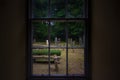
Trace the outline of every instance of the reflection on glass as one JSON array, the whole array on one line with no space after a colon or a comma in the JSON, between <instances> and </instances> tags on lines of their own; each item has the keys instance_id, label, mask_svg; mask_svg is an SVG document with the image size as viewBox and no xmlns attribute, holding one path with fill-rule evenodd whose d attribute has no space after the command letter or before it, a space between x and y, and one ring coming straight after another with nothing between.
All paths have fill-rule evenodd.
<instances>
[{"instance_id":1,"label":"reflection on glass","mask_svg":"<svg viewBox=\"0 0 120 80\"><path fill-rule=\"evenodd\" d=\"M68 30L69 31L68 34L68 74L74 74L79 75L84 74L84 35L85 37L84 32L85 26L83 22L67 22Z\"/></svg>"},{"instance_id":2,"label":"reflection on glass","mask_svg":"<svg viewBox=\"0 0 120 80\"><path fill-rule=\"evenodd\" d=\"M54 18L58 18L65 17L65 0L51 0L51 17Z\"/></svg>"},{"instance_id":3,"label":"reflection on glass","mask_svg":"<svg viewBox=\"0 0 120 80\"><path fill-rule=\"evenodd\" d=\"M85 16L83 15L84 13L84 2L83 1L85 0L68 0L68 12L67 17L70 18L79 18Z\"/></svg>"},{"instance_id":4,"label":"reflection on glass","mask_svg":"<svg viewBox=\"0 0 120 80\"><path fill-rule=\"evenodd\" d=\"M32 10L32 17L35 18L47 18L48 16L48 7L50 7L46 5L48 5L48 0L33 0L32 3L32 7L33 5Z\"/></svg>"},{"instance_id":5,"label":"reflection on glass","mask_svg":"<svg viewBox=\"0 0 120 80\"><path fill-rule=\"evenodd\" d=\"M32 62L33 68L32 66L33 70L32 68L33 72L33 74L36 74L34 75L39 74L48 74L48 52L47 54L48 50L48 35L47 30L48 32L48 26L46 22L33 22L32 25L32 32L33 30L32 35L33 33L32 40Z\"/></svg>"}]
</instances>

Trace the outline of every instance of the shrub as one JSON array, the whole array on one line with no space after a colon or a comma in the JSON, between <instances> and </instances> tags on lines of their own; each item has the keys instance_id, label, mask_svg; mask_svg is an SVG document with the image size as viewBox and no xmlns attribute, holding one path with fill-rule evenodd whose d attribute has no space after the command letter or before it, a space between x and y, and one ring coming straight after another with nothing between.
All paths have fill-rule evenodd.
<instances>
[{"instance_id":1,"label":"shrub","mask_svg":"<svg viewBox=\"0 0 120 80\"><path fill-rule=\"evenodd\" d=\"M32 54L35 55L48 55L49 52L48 49L37 50L33 49L35 50L32 50ZM61 55L61 51L59 50L50 50L50 55L55 55L55 53L58 57L59 56Z\"/></svg>"}]
</instances>

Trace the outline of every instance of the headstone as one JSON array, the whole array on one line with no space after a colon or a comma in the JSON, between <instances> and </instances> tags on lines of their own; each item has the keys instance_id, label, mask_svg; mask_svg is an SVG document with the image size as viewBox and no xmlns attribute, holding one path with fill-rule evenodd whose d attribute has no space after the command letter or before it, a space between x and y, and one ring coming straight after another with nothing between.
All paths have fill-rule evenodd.
<instances>
[{"instance_id":1,"label":"headstone","mask_svg":"<svg viewBox=\"0 0 120 80\"><path fill-rule=\"evenodd\" d=\"M58 44L56 45L60 46L60 43L61 39L59 37L57 42Z\"/></svg>"},{"instance_id":2,"label":"headstone","mask_svg":"<svg viewBox=\"0 0 120 80\"><path fill-rule=\"evenodd\" d=\"M50 41L46 40L46 44L48 47L49 43L49 42Z\"/></svg>"},{"instance_id":3,"label":"headstone","mask_svg":"<svg viewBox=\"0 0 120 80\"><path fill-rule=\"evenodd\" d=\"M68 41L68 45L72 47L72 38L69 38Z\"/></svg>"},{"instance_id":4,"label":"headstone","mask_svg":"<svg viewBox=\"0 0 120 80\"><path fill-rule=\"evenodd\" d=\"M70 45L73 46L72 43L72 37L70 40Z\"/></svg>"},{"instance_id":5,"label":"headstone","mask_svg":"<svg viewBox=\"0 0 120 80\"><path fill-rule=\"evenodd\" d=\"M73 41L72 44L73 51L74 53L74 48L73 48L75 45L75 41Z\"/></svg>"},{"instance_id":6,"label":"headstone","mask_svg":"<svg viewBox=\"0 0 120 80\"><path fill-rule=\"evenodd\" d=\"M83 38L79 37L79 45L82 46L82 39Z\"/></svg>"},{"instance_id":7,"label":"headstone","mask_svg":"<svg viewBox=\"0 0 120 80\"><path fill-rule=\"evenodd\" d=\"M55 37L55 46L57 46L57 37Z\"/></svg>"}]
</instances>

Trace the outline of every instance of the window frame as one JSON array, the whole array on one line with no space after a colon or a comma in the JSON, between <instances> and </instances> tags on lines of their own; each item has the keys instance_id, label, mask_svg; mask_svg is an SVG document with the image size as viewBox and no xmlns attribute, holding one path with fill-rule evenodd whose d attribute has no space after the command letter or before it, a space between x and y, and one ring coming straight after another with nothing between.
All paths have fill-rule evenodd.
<instances>
[{"instance_id":1,"label":"window frame","mask_svg":"<svg viewBox=\"0 0 120 80\"><path fill-rule=\"evenodd\" d=\"M84 20L86 25L85 34L86 38L85 36L85 46L84 50L85 48L84 52L85 50L84 55L85 53L84 57L85 63L84 62L85 68L85 73L84 75L86 76L70 76L72 75L68 76L70 75L62 76L48 76L50 75L44 76L33 76L32 73L32 66L31 68L32 62L31 56L32 54L31 55L32 49L32 44L31 46L32 39L31 34L32 36L32 28L31 24L33 19L35 21L36 19L37 21L40 20L63 20L63 19L67 21L72 20L74 20L74 18L36 18L32 19L30 16L31 16L31 12L32 6L31 7L32 3L32 0L27 0L26 2L27 6L27 10L26 14L27 12L26 16L27 16L26 20L27 24L25 25L27 25L26 29L27 33L26 37L27 35L26 44L27 42L26 47L26 80L39 80L54 79L58 79L62 80L66 79L73 80L71 79L82 80L90 80L92 79L91 76L92 75L91 70L91 55L90 51L91 53L90 44L91 40L90 39L91 35L90 37L91 32L90 34L91 30L91 16L90 9L91 11L90 6L91 8L90 4L91 0L85 0L86 4L85 2L85 6L88 8L85 8L85 11L87 11L87 14L84 15L88 15L87 18L75 18L75 20Z\"/></svg>"}]
</instances>

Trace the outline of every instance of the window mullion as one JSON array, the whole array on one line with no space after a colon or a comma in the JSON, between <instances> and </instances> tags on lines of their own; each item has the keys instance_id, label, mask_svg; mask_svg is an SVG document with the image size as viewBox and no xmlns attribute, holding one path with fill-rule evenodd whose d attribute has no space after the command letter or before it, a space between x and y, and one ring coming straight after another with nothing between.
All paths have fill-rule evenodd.
<instances>
[{"instance_id":1,"label":"window mullion","mask_svg":"<svg viewBox=\"0 0 120 80\"><path fill-rule=\"evenodd\" d=\"M50 19L48 22L48 62L49 62L48 67L48 71L49 77L51 73L50 70ZM50 6L51 0L48 0L48 18L50 18L51 13L50 15L51 11L50 13L50 8L51 4Z\"/></svg>"},{"instance_id":2,"label":"window mullion","mask_svg":"<svg viewBox=\"0 0 120 80\"><path fill-rule=\"evenodd\" d=\"M68 77L68 30L67 25L65 25L65 29L66 37L66 74Z\"/></svg>"},{"instance_id":3,"label":"window mullion","mask_svg":"<svg viewBox=\"0 0 120 80\"><path fill-rule=\"evenodd\" d=\"M67 17L68 13L68 0L65 0L65 17Z\"/></svg>"},{"instance_id":4,"label":"window mullion","mask_svg":"<svg viewBox=\"0 0 120 80\"><path fill-rule=\"evenodd\" d=\"M48 3L48 18L51 18L51 0L49 0Z\"/></svg>"},{"instance_id":5,"label":"window mullion","mask_svg":"<svg viewBox=\"0 0 120 80\"><path fill-rule=\"evenodd\" d=\"M88 1L89 0L84 0L84 12L85 18L88 18L88 3L87 5Z\"/></svg>"},{"instance_id":6,"label":"window mullion","mask_svg":"<svg viewBox=\"0 0 120 80\"><path fill-rule=\"evenodd\" d=\"M88 72L89 68L89 65L88 64L90 56L91 55L87 53L89 53L88 48L89 45L87 44L89 43L88 39L89 33L88 35L89 31L89 27L90 29L88 20L85 20L85 26L86 24L85 29L85 45L84 43L85 47L85 51L84 55L85 53L84 58L84 64L85 70L84 68L85 74L86 75L88 76L85 78L88 78L89 74L89 70Z\"/></svg>"},{"instance_id":7,"label":"window mullion","mask_svg":"<svg viewBox=\"0 0 120 80\"><path fill-rule=\"evenodd\" d=\"M51 33L50 28L50 20L48 23L48 62L49 60L48 71L50 77L50 72L51 74L50 69L50 63L51 65L50 60L50 31Z\"/></svg>"}]
</instances>

